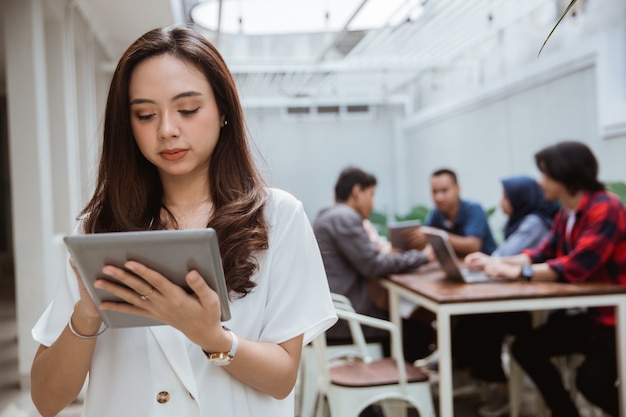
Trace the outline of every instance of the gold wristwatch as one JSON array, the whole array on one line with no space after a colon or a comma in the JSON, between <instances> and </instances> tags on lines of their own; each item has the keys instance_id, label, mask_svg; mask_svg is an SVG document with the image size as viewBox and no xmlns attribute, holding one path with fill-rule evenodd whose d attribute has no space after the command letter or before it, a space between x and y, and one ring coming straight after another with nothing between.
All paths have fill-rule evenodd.
<instances>
[{"instance_id":1,"label":"gold wristwatch","mask_svg":"<svg viewBox=\"0 0 626 417\"><path fill-rule=\"evenodd\" d=\"M211 364L222 366L227 365L234 359L238 346L238 340L235 334L227 327L223 326L224 330L228 331L231 336L232 340L232 344L228 353L224 352L210 353L203 350L204 353Z\"/></svg>"}]
</instances>

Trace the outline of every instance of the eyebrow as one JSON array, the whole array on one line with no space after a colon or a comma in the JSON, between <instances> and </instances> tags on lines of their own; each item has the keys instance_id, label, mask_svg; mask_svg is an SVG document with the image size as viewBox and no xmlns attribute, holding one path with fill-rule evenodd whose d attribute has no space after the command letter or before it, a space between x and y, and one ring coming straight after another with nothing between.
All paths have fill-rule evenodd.
<instances>
[{"instance_id":1,"label":"eyebrow","mask_svg":"<svg viewBox=\"0 0 626 417\"><path fill-rule=\"evenodd\" d=\"M169 101L175 101L183 98L200 96L203 94L202 93L195 91L188 91L177 94ZM138 98L130 101L130 105L142 104L146 103L150 104L154 104L155 102L154 100L143 98Z\"/></svg>"}]
</instances>

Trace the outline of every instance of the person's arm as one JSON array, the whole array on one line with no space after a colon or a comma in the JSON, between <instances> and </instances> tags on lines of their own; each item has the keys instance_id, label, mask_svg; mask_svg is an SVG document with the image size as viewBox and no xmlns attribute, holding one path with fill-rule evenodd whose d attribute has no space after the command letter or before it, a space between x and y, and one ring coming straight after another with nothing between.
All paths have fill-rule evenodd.
<instances>
[{"instance_id":1,"label":"person's arm","mask_svg":"<svg viewBox=\"0 0 626 417\"><path fill-rule=\"evenodd\" d=\"M289 395L295 385L296 381L302 348L302 335L279 344L253 342L243 339L239 339L239 346L236 357L229 365L225 366L225 370L238 379L259 391L268 394L277 399L283 399Z\"/></svg>"},{"instance_id":2,"label":"person's arm","mask_svg":"<svg viewBox=\"0 0 626 417\"><path fill-rule=\"evenodd\" d=\"M450 233L448 233L450 243L457 255L461 258L465 256L470 253L480 251L482 244L482 239L476 236L462 236Z\"/></svg>"},{"instance_id":3,"label":"person's arm","mask_svg":"<svg viewBox=\"0 0 626 417\"><path fill-rule=\"evenodd\" d=\"M463 231L462 235L449 233L450 244L461 259L470 253L483 250L483 237L491 233L489 227L485 213L481 206L476 203L462 202L462 213L459 213L459 220L463 227ZM494 248L489 248L490 253Z\"/></svg>"},{"instance_id":4,"label":"person's arm","mask_svg":"<svg viewBox=\"0 0 626 417\"><path fill-rule=\"evenodd\" d=\"M178 329L207 353L225 353L230 351L233 342L229 332L222 328L220 320L220 306L218 294L211 289L197 271L192 271L186 275L187 283L194 293L189 295L180 287L170 282L167 278L139 263L130 261L123 266L133 273L109 265L103 269L103 273L121 282L123 286L104 279L97 280L94 286L123 299L127 303L104 302L100 305L101 309L148 317L155 319ZM236 335L239 344L234 360L223 368L244 383L268 395L281 399L290 393L294 385L302 347L302 334L279 344L250 341ZM140 295L152 291L148 300L142 300Z\"/></svg>"},{"instance_id":5,"label":"person's arm","mask_svg":"<svg viewBox=\"0 0 626 417\"><path fill-rule=\"evenodd\" d=\"M354 270L358 271L361 276L368 277L376 277L394 273L400 273L417 267L428 262L427 256L419 251L411 250L400 253L393 253L387 254L381 253L369 239L360 219L356 216L338 216L332 219L330 227L327 233L333 240L336 248L343 258L347 259Z\"/></svg>"},{"instance_id":6,"label":"person's arm","mask_svg":"<svg viewBox=\"0 0 626 417\"><path fill-rule=\"evenodd\" d=\"M523 265L530 265L533 273L532 281L555 281L558 277L558 273L546 263L532 264L531 259L527 254L523 253L515 255L503 257L494 257L478 252L468 255L465 259L465 263L471 269L483 269L487 275L494 277L502 277L512 279L517 279L521 277L521 273Z\"/></svg>"},{"instance_id":7,"label":"person's arm","mask_svg":"<svg viewBox=\"0 0 626 417\"><path fill-rule=\"evenodd\" d=\"M506 239L491 255L496 257L509 256L521 253L524 249L533 248L547 235L548 230L542 220L536 215L531 214L524 218L517 229L510 235Z\"/></svg>"},{"instance_id":8,"label":"person's arm","mask_svg":"<svg viewBox=\"0 0 626 417\"><path fill-rule=\"evenodd\" d=\"M238 342L238 347L235 357L224 369L236 378L259 391L278 399L284 399L292 390L296 381L303 341L303 335L298 336L279 344L249 341L236 335ZM202 347L205 352L228 352L232 345L232 336L219 325L217 337L203 331L195 336L191 331L185 332ZM189 285L198 296L201 304L213 304L217 295L204 281L197 272L192 272L188 277ZM219 299L217 305L219 310Z\"/></svg>"},{"instance_id":9,"label":"person's arm","mask_svg":"<svg viewBox=\"0 0 626 417\"><path fill-rule=\"evenodd\" d=\"M580 215L574 226L575 232L572 232L572 248L566 255L553 258L545 261L566 280L572 282L582 282L597 279L598 271L607 267L607 263L614 255L616 246L622 243L626 232L626 214L621 202L599 195L590 203L590 207Z\"/></svg>"},{"instance_id":10,"label":"person's arm","mask_svg":"<svg viewBox=\"0 0 626 417\"><path fill-rule=\"evenodd\" d=\"M558 279L558 273L546 263L531 264L528 256L524 254L500 258L490 258L490 261L485 264L484 270L487 275L494 277L502 277L512 279L519 279L522 275L522 267L525 265L530 265L532 272L532 281L554 281Z\"/></svg>"},{"instance_id":11,"label":"person's arm","mask_svg":"<svg viewBox=\"0 0 626 417\"><path fill-rule=\"evenodd\" d=\"M75 399L83 385L89 369L97 338L80 338L71 332L68 325L54 343L49 347L41 345L36 353L31 370L31 396L34 404L42 416L54 416ZM77 279L81 296L81 300L75 304L73 313L70 319L76 333L85 336L89 336L97 334L102 323L95 305L89 296L79 276L74 264L70 262Z\"/></svg>"},{"instance_id":12,"label":"person's arm","mask_svg":"<svg viewBox=\"0 0 626 417\"><path fill-rule=\"evenodd\" d=\"M36 353L31 372L31 394L33 402L37 409L43 417L56 415L76 398L82 388L89 369L96 342L96 339L81 339L72 334L67 327L56 342L49 347L41 345ZM96 334L100 325L99 322L78 313L79 308L75 308L75 312L72 317L73 326L77 333L87 335Z\"/></svg>"}]
</instances>

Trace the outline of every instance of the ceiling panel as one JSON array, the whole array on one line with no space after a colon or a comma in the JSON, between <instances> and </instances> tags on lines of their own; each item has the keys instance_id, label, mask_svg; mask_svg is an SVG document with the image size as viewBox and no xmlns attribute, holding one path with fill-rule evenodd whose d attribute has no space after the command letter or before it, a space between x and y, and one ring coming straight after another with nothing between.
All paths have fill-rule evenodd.
<instances>
[{"instance_id":1,"label":"ceiling panel","mask_svg":"<svg viewBox=\"0 0 626 417\"><path fill-rule=\"evenodd\" d=\"M407 8L392 6L406 14L380 28L364 31L345 30L305 34L250 36L238 34L204 31L207 37L217 45L227 62L247 103L281 103L297 100L323 101L363 99L372 103L406 99L410 84L416 84L425 72L440 69L459 68L474 71L489 45L495 45L507 30L535 13L549 18L533 28L538 34L528 34L529 40L533 42L545 33L556 12L555 1L537 0L405 0ZM183 21L197 0L73 0L103 46L110 62L114 63L129 44L147 30ZM358 10L367 10L367 4L376 0L354 1L354 19L358 17ZM420 13L414 13L418 5Z\"/></svg>"},{"instance_id":2,"label":"ceiling panel","mask_svg":"<svg viewBox=\"0 0 626 417\"><path fill-rule=\"evenodd\" d=\"M147 31L156 27L174 24L175 20L171 0L73 0L77 5L95 32L96 36L102 43L110 59L116 60L129 45L133 41Z\"/></svg>"}]
</instances>

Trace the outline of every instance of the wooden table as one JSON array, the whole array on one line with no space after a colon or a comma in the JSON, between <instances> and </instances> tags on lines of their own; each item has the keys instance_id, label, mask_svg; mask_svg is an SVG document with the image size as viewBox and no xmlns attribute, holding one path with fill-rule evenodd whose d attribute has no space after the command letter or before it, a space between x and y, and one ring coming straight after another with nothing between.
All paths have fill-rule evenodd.
<instances>
[{"instance_id":1,"label":"wooden table","mask_svg":"<svg viewBox=\"0 0 626 417\"><path fill-rule=\"evenodd\" d=\"M412 301L436 314L438 336L439 366L439 396L441 417L453 417L453 409L451 347L451 333L450 318L454 315L519 311L533 311L580 307L616 306L616 335L618 376L620 381L624 381L626 376L626 357L624 353L626 346L626 287L616 285L596 283L573 284L538 282L477 283L469 284L454 282L446 279L443 271L429 264L414 272L392 275L380 281L388 289L390 318L401 329L400 303L401 297ZM626 384L622 383L618 387L620 402L620 416L626 417Z\"/></svg>"}]
</instances>

